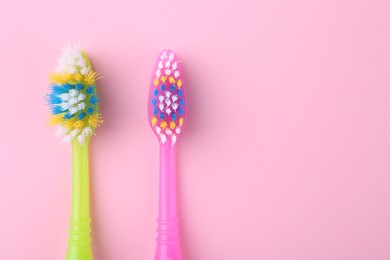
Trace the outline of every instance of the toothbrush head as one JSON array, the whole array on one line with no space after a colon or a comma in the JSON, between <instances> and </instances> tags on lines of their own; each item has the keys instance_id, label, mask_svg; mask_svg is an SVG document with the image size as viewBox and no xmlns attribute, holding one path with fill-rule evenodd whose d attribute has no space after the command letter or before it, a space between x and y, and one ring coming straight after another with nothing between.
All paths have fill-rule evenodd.
<instances>
[{"instance_id":1,"label":"toothbrush head","mask_svg":"<svg viewBox=\"0 0 390 260\"><path fill-rule=\"evenodd\" d=\"M175 144L180 134L185 122L186 116L186 103L184 85L182 77L182 72L179 64L180 62L173 51L165 48L160 54L157 60L153 73L149 91L148 106L148 116L149 122L153 130L162 144L168 143Z\"/></svg>"},{"instance_id":2,"label":"toothbrush head","mask_svg":"<svg viewBox=\"0 0 390 260\"><path fill-rule=\"evenodd\" d=\"M101 125L103 121L99 112L99 100L97 96L95 81L99 78L99 74L93 71L89 60L85 53L78 48L73 46L66 46L63 50L58 62L55 72L50 75L50 92L47 96L47 101L51 111L50 125L57 125L57 135L64 136L65 141L77 140L81 144L94 133L94 130Z\"/></svg>"}]
</instances>

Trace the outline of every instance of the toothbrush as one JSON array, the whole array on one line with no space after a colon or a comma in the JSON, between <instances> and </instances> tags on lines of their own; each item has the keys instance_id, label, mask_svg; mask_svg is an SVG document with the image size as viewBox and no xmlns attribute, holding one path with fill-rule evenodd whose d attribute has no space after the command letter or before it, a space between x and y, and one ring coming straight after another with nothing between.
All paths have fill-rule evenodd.
<instances>
[{"instance_id":1,"label":"toothbrush","mask_svg":"<svg viewBox=\"0 0 390 260\"><path fill-rule=\"evenodd\" d=\"M98 78L99 74L91 69L91 64L85 53L78 48L71 46L67 46L63 50L54 73L50 75L50 94L48 94L47 99L51 112L50 125L57 125L57 135L64 137L63 140L72 143L72 205L68 245L66 260L93 260L91 246L90 229L89 198L89 166L88 147L91 135L94 134L94 130L103 123L99 110L98 104L99 100L97 96L95 82Z\"/></svg>"},{"instance_id":2,"label":"toothbrush","mask_svg":"<svg viewBox=\"0 0 390 260\"><path fill-rule=\"evenodd\" d=\"M176 144L185 121L186 107L185 91L178 59L172 50L164 49L160 54L157 60L150 85L148 101L148 114L149 122L160 143L160 166L159 215L157 221L158 225L157 232L157 245L154 260L182 260L180 249L176 194Z\"/></svg>"}]
</instances>

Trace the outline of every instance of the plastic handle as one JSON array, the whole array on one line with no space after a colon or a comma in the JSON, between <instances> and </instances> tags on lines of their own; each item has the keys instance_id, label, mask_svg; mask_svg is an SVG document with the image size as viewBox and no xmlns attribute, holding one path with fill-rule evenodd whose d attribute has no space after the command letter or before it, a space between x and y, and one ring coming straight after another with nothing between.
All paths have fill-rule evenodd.
<instances>
[{"instance_id":1,"label":"plastic handle","mask_svg":"<svg viewBox=\"0 0 390 260\"><path fill-rule=\"evenodd\" d=\"M72 207L68 245L66 260L91 260L93 259L91 247L90 242L91 244L90 230L91 232L90 224L91 220L89 210L89 168L88 149L89 139L86 139L84 144L81 144L73 140L72 147Z\"/></svg>"},{"instance_id":2,"label":"plastic handle","mask_svg":"<svg viewBox=\"0 0 390 260\"><path fill-rule=\"evenodd\" d=\"M158 223L157 234L157 246L155 256L155 260L180 260L182 259L181 255L177 212L176 189L176 166L175 145L171 145L169 142L165 144L160 144L160 180L159 203L159 214L157 222Z\"/></svg>"}]
</instances>

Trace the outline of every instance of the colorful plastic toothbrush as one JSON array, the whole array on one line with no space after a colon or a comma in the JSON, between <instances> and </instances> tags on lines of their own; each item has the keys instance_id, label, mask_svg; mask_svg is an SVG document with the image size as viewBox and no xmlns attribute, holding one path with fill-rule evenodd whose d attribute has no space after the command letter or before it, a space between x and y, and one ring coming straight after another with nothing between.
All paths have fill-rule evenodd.
<instances>
[{"instance_id":1,"label":"colorful plastic toothbrush","mask_svg":"<svg viewBox=\"0 0 390 260\"><path fill-rule=\"evenodd\" d=\"M68 241L67 260L89 260L93 259L91 249L89 203L89 175L88 152L88 146L91 136L96 128L101 125L102 121L99 111L95 82L98 77L98 73L92 71L90 63L86 55L78 48L69 46L64 48L63 52L58 61L58 64L54 73L50 75L50 94L48 94L48 102L52 114L50 122L53 125L58 125L57 130L57 135L63 135L65 141L72 142L72 173L72 207L70 225L70 236Z\"/></svg>"},{"instance_id":2,"label":"colorful plastic toothbrush","mask_svg":"<svg viewBox=\"0 0 390 260\"><path fill-rule=\"evenodd\" d=\"M157 246L155 256L155 260L182 260L179 243L179 234L176 198L176 167L175 146L185 121L186 107L185 91L180 68L179 63L173 51L167 49L162 51L157 60L155 68L153 73L149 92L148 105L148 115L150 124L160 143L160 179L159 202L159 210L157 234Z\"/></svg>"}]
</instances>

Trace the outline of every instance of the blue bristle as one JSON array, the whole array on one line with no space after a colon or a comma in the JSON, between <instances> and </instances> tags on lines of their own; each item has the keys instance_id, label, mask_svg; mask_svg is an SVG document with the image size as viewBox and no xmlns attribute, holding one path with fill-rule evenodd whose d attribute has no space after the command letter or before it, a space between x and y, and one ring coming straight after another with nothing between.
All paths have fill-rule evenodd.
<instances>
[{"instance_id":1,"label":"blue bristle","mask_svg":"<svg viewBox=\"0 0 390 260\"><path fill-rule=\"evenodd\" d=\"M152 99L152 101L151 101L153 106L157 106L156 105L157 100L156 99Z\"/></svg>"},{"instance_id":2,"label":"blue bristle","mask_svg":"<svg viewBox=\"0 0 390 260\"><path fill-rule=\"evenodd\" d=\"M91 85L87 87L89 88L86 89L86 93L89 94L90 94L94 93L95 87L96 86Z\"/></svg>"},{"instance_id":3,"label":"blue bristle","mask_svg":"<svg viewBox=\"0 0 390 260\"><path fill-rule=\"evenodd\" d=\"M95 104L99 102L99 100L96 96L92 96L89 100L89 101L91 104Z\"/></svg>"},{"instance_id":4,"label":"blue bristle","mask_svg":"<svg viewBox=\"0 0 390 260\"><path fill-rule=\"evenodd\" d=\"M77 83L76 86L76 90L80 90L84 88L84 85L80 83Z\"/></svg>"},{"instance_id":5,"label":"blue bristle","mask_svg":"<svg viewBox=\"0 0 390 260\"><path fill-rule=\"evenodd\" d=\"M164 85L163 86L162 84L161 89L163 92L166 88L166 86Z\"/></svg>"},{"instance_id":6,"label":"blue bristle","mask_svg":"<svg viewBox=\"0 0 390 260\"><path fill-rule=\"evenodd\" d=\"M171 91L173 92L176 88L173 84L171 87Z\"/></svg>"},{"instance_id":7,"label":"blue bristle","mask_svg":"<svg viewBox=\"0 0 390 260\"><path fill-rule=\"evenodd\" d=\"M183 95L183 91L181 90L182 89L178 90L178 95L181 96Z\"/></svg>"},{"instance_id":8,"label":"blue bristle","mask_svg":"<svg viewBox=\"0 0 390 260\"><path fill-rule=\"evenodd\" d=\"M59 95L67 92L67 90L60 86L56 85L52 87L53 93L54 94Z\"/></svg>"},{"instance_id":9,"label":"blue bristle","mask_svg":"<svg viewBox=\"0 0 390 260\"><path fill-rule=\"evenodd\" d=\"M59 114L64 112L60 106L54 106L53 109L53 114Z\"/></svg>"},{"instance_id":10,"label":"blue bristle","mask_svg":"<svg viewBox=\"0 0 390 260\"><path fill-rule=\"evenodd\" d=\"M48 101L51 105L58 104L62 103L62 102L61 98L56 95L56 94L53 93L49 95Z\"/></svg>"},{"instance_id":11,"label":"blue bristle","mask_svg":"<svg viewBox=\"0 0 390 260\"><path fill-rule=\"evenodd\" d=\"M87 113L90 115L92 115L94 111L94 108L93 107L89 107L87 110Z\"/></svg>"},{"instance_id":12,"label":"blue bristle","mask_svg":"<svg viewBox=\"0 0 390 260\"><path fill-rule=\"evenodd\" d=\"M74 89L74 86L68 83L60 85L67 91L71 89Z\"/></svg>"},{"instance_id":13,"label":"blue bristle","mask_svg":"<svg viewBox=\"0 0 390 260\"><path fill-rule=\"evenodd\" d=\"M160 113L160 119L164 119L165 118L165 114L164 113Z\"/></svg>"},{"instance_id":14,"label":"blue bristle","mask_svg":"<svg viewBox=\"0 0 390 260\"><path fill-rule=\"evenodd\" d=\"M153 93L155 97L156 96L158 95L158 89L155 89Z\"/></svg>"},{"instance_id":15,"label":"blue bristle","mask_svg":"<svg viewBox=\"0 0 390 260\"><path fill-rule=\"evenodd\" d=\"M78 116L78 119L81 120L85 118L86 114L85 112L81 112Z\"/></svg>"},{"instance_id":16,"label":"blue bristle","mask_svg":"<svg viewBox=\"0 0 390 260\"><path fill-rule=\"evenodd\" d=\"M179 102L181 106L184 106L185 101L183 100L185 99L181 99L180 102Z\"/></svg>"},{"instance_id":17,"label":"blue bristle","mask_svg":"<svg viewBox=\"0 0 390 260\"><path fill-rule=\"evenodd\" d=\"M182 108L179 108L178 111L178 115L181 116L183 115L183 111Z\"/></svg>"},{"instance_id":18,"label":"blue bristle","mask_svg":"<svg viewBox=\"0 0 390 260\"><path fill-rule=\"evenodd\" d=\"M155 117L158 113L158 109L156 106L153 111Z\"/></svg>"},{"instance_id":19,"label":"blue bristle","mask_svg":"<svg viewBox=\"0 0 390 260\"><path fill-rule=\"evenodd\" d=\"M176 114L174 113L173 114L172 112L171 117L174 122L177 118Z\"/></svg>"},{"instance_id":20,"label":"blue bristle","mask_svg":"<svg viewBox=\"0 0 390 260\"><path fill-rule=\"evenodd\" d=\"M73 115L75 114L70 114L68 113L64 115L64 118L66 119L70 119L75 116Z\"/></svg>"}]
</instances>

